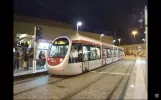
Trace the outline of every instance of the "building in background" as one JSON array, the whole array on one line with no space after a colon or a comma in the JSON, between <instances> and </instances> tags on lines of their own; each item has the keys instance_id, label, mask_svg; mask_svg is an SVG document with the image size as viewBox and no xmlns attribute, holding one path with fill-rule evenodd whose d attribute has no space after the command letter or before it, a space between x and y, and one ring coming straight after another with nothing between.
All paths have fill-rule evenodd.
<instances>
[{"instance_id":1,"label":"building in background","mask_svg":"<svg viewBox=\"0 0 161 100\"><path fill-rule=\"evenodd\" d=\"M146 54L146 44L144 43L140 44L136 44L128 45L123 45L119 47L123 47L125 49L125 53L129 55L129 54L133 54L144 55Z\"/></svg>"},{"instance_id":2,"label":"building in background","mask_svg":"<svg viewBox=\"0 0 161 100\"><path fill-rule=\"evenodd\" d=\"M74 29L73 30L72 25L62 23L51 20L47 20L36 18L31 17L21 16L14 15L14 40L17 39L17 40L21 38L16 36L18 35L16 34L20 34L23 35L21 34L33 35L34 33L34 26L41 27L43 29L43 33L42 36L44 40L51 40L51 41L55 39L57 37L61 35L69 35L69 34L71 35L76 34L76 29ZM79 31L79 34L98 40L100 40L100 34L96 33L86 32ZM104 36L102 40L103 42L107 43L112 44L113 38L112 36Z\"/></svg>"}]
</instances>

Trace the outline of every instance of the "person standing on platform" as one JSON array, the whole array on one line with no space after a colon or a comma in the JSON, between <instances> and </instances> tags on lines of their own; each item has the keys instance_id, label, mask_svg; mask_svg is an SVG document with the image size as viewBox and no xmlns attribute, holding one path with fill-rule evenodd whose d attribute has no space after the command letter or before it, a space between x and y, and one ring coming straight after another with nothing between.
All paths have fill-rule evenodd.
<instances>
[{"instance_id":1,"label":"person standing on platform","mask_svg":"<svg viewBox=\"0 0 161 100\"><path fill-rule=\"evenodd\" d=\"M33 51L34 53L33 48L31 48L29 55L29 66L33 66L32 61L33 63Z\"/></svg>"},{"instance_id":2,"label":"person standing on platform","mask_svg":"<svg viewBox=\"0 0 161 100\"><path fill-rule=\"evenodd\" d=\"M39 56L40 67L42 67L43 63L42 55L42 51L41 50L39 54L38 58Z\"/></svg>"},{"instance_id":3,"label":"person standing on platform","mask_svg":"<svg viewBox=\"0 0 161 100\"><path fill-rule=\"evenodd\" d=\"M20 55L17 48L15 48L15 57L16 57L15 61L17 69L19 69L19 61Z\"/></svg>"},{"instance_id":4,"label":"person standing on platform","mask_svg":"<svg viewBox=\"0 0 161 100\"><path fill-rule=\"evenodd\" d=\"M44 66L46 62L46 59L45 52L42 53L42 58L43 60L42 65Z\"/></svg>"},{"instance_id":5,"label":"person standing on platform","mask_svg":"<svg viewBox=\"0 0 161 100\"><path fill-rule=\"evenodd\" d=\"M23 67L28 70L29 70L29 65L28 61L29 63L29 58L27 50L24 50L24 56L23 63Z\"/></svg>"}]
</instances>

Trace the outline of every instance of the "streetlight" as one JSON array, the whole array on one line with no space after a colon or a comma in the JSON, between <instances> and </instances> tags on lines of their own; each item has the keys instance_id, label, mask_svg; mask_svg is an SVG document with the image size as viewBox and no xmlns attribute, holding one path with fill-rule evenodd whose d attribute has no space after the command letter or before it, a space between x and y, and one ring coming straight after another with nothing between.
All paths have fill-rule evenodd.
<instances>
[{"instance_id":1,"label":"streetlight","mask_svg":"<svg viewBox=\"0 0 161 100\"><path fill-rule=\"evenodd\" d=\"M101 34L101 37L105 35L103 34Z\"/></svg>"},{"instance_id":2,"label":"streetlight","mask_svg":"<svg viewBox=\"0 0 161 100\"><path fill-rule=\"evenodd\" d=\"M117 40L113 40L113 46L114 44L116 41Z\"/></svg>"},{"instance_id":3,"label":"streetlight","mask_svg":"<svg viewBox=\"0 0 161 100\"><path fill-rule=\"evenodd\" d=\"M135 43L135 36L137 33L137 31L133 31L132 33L134 36L134 45Z\"/></svg>"},{"instance_id":4,"label":"streetlight","mask_svg":"<svg viewBox=\"0 0 161 100\"><path fill-rule=\"evenodd\" d=\"M119 43L120 46L120 43L121 39L118 39Z\"/></svg>"},{"instance_id":5,"label":"streetlight","mask_svg":"<svg viewBox=\"0 0 161 100\"><path fill-rule=\"evenodd\" d=\"M101 34L100 37L100 42L102 42L102 38L104 35L105 34Z\"/></svg>"},{"instance_id":6,"label":"streetlight","mask_svg":"<svg viewBox=\"0 0 161 100\"><path fill-rule=\"evenodd\" d=\"M77 22L77 35L78 33L78 26L81 26L83 24L81 22Z\"/></svg>"},{"instance_id":7,"label":"streetlight","mask_svg":"<svg viewBox=\"0 0 161 100\"><path fill-rule=\"evenodd\" d=\"M101 52L102 50L102 38L104 35L105 34L101 34L100 36L100 40ZM102 65L103 64L103 60L102 60L101 61ZM103 58L102 57L101 55L101 59ZM103 53L101 53L102 56Z\"/></svg>"}]
</instances>

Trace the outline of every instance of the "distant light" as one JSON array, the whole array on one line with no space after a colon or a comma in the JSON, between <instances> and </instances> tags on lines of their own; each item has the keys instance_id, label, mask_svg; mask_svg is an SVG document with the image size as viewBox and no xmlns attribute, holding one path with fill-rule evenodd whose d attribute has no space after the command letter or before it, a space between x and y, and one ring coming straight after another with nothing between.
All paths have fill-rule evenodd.
<instances>
[{"instance_id":1,"label":"distant light","mask_svg":"<svg viewBox=\"0 0 161 100\"><path fill-rule=\"evenodd\" d=\"M113 40L113 42L116 42L116 40Z\"/></svg>"},{"instance_id":2,"label":"distant light","mask_svg":"<svg viewBox=\"0 0 161 100\"><path fill-rule=\"evenodd\" d=\"M104 36L104 34L101 34L101 36Z\"/></svg>"},{"instance_id":3,"label":"distant light","mask_svg":"<svg viewBox=\"0 0 161 100\"><path fill-rule=\"evenodd\" d=\"M13 48L13 52L15 52L15 48Z\"/></svg>"},{"instance_id":4,"label":"distant light","mask_svg":"<svg viewBox=\"0 0 161 100\"><path fill-rule=\"evenodd\" d=\"M137 34L137 31L133 31L132 34L135 34L133 35Z\"/></svg>"},{"instance_id":5,"label":"distant light","mask_svg":"<svg viewBox=\"0 0 161 100\"><path fill-rule=\"evenodd\" d=\"M40 41L38 48L43 49L47 49L49 47L49 43L41 42Z\"/></svg>"},{"instance_id":6,"label":"distant light","mask_svg":"<svg viewBox=\"0 0 161 100\"><path fill-rule=\"evenodd\" d=\"M145 39L142 39L142 41L145 41Z\"/></svg>"},{"instance_id":7,"label":"distant light","mask_svg":"<svg viewBox=\"0 0 161 100\"><path fill-rule=\"evenodd\" d=\"M119 42L121 39L118 39Z\"/></svg>"},{"instance_id":8,"label":"distant light","mask_svg":"<svg viewBox=\"0 0 161 100\"><path fill-rule=\"evenodd\" d=\"M28 35L26 34L22 34L21 33L20 38L22 38L26 36Z\"/></svg>"},{"instance_id":9,"label":"distant light","mask_svg":"<svg viewBox=\"0 0 161 100\"><path fill-rule=\"evenodd\" d=\"M131 85L132 89L134 86L135 85Z\"/></svg>"},{"instance_id":10,"label":"distant light","mask_svg":"<svg viewBox=\"0 0 161 100\"><path fill-rule=\"evenodd\" d=\"M83 24L80 22L78 22L77 25L80 26Z\"/></svg>"}]
</instances>

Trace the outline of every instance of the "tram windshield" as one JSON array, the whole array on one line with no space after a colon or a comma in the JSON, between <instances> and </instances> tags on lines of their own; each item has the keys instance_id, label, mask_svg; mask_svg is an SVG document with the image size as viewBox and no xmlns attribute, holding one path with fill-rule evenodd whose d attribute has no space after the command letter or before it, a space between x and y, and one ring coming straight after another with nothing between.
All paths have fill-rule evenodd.
<instances>
[{"instance_id":1,"label":"tram windshield","mask_svg":"<svg viewBox=\"0 0 161 100\"><path fill-rule=\"evenodd\" d=\"M49 57L56 58L64 58L68 50L69 46L69 41L65 38L60 38L56 40L56 42L55 40L51 46L49 53Z\"/></svg>"}]
</instances>

